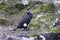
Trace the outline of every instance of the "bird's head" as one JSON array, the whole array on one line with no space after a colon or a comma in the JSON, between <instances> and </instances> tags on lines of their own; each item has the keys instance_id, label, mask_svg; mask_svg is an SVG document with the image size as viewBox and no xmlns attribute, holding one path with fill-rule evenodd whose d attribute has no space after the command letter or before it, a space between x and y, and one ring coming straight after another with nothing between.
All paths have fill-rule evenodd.
<instances>
[{"instance_id":1,"label":"bird's head","mask_svg":"<svg viewBox=\"0 0 60 40\"><path fill-rule=\"evenodd\" d=\"M28 7L26 11L26 13L30 13L30 7Z\"/></svg>"}]
</instances>

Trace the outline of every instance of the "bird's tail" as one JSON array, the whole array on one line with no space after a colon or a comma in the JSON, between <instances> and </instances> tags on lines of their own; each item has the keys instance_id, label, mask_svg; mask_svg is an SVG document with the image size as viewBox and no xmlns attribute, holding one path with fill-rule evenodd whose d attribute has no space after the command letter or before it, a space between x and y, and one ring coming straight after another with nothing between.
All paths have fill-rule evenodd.
<instances>
[{"instance_id":1,"label":"bird's tail","mask_svg":"<svg viewBox=\"0 0 60 40\"><path fill-rule=\"evenodd\" d=\"M15 28L10 31L14 31L14 32L18 29L16 28Z\"/></svg>"}]
</instances>

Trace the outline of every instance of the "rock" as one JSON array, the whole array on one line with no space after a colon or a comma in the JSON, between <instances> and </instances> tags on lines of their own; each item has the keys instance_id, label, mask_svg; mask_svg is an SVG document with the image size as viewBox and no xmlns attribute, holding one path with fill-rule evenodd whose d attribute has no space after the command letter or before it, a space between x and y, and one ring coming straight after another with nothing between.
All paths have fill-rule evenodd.
<instances>
[{"instance_id":1,"label":"rock","mask_svg":"<svg viewBox=\"0 0 60 40\"><path fill-rule=\"evenodd\" d=\"M1 34L0 36L1 38L0 39L5 40L6 40L7 35L5 34Z\"/></svg>"},{"instance_id":2,"label":"rock","mask_svg":"<svg viewBox=\"0 0 60 40\"><path fill-rule=\"evenodd\" d=\"M20 40L35 40L35 37L31 37L24 35L17 35L18 38L20 38Z\"/></svg>"},{"instance_id":3,"label":"rock","mask_svg":"<svg viewBox=\"0 0 60 40\"><path fill-rule=\"evenodd\" d=\"M7 40L16 40L11 37L8 37Z\"/></svg>"},{"instance_id":4,"label":"rock","mask_svg":"<svg viewBox=\"0 0 60 40\"><path fill-rule=\"evenodd\" d=\"M6 40L35 40L36 38L35 37L31 37L23 35L14 35L10 36L7 36Z\"/></svg>"},{"instance_id":5,"label":"rock","mask_svg":"<svg viewBox=\"0 0 60 40\"><path fill-rule=\"evenodd\" d=\"M26 37L22 37L22 40L35 40L35 38L33 37L28 38Z\"/></svg>"},{"instance_id":6,"label":"rock","mask_svg":"<svg viewBox=\"0 0 60 40\"><path fill-rule=\"evenodd\" d=\"M30 37L25 35L24 35L20 34L22 35L17 35L17 37Z\"/></svg>"},{"instance_id":7,"label":"rock","mask_svg":"<svg viewBox=\"0 0 60 40\"><path fill-rule=\"evenodd\" d=\"M60 33L47 33L45 34L41 34L37 36L37 39L40 40L38 39L47 40L60 40Z\"/></svg>"}]
</instances>

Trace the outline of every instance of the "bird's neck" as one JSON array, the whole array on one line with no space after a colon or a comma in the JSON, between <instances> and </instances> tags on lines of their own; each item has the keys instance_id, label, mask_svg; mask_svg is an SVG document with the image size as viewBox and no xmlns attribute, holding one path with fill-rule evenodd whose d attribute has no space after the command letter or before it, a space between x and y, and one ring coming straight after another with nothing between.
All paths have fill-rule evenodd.
<instances>
[{"instance_id":1,"label":"bird's neck","mask_svg":"<svg viewBox=\"0 0 60 40\"><path fill-rule=\"evenodd\" d=\"M27 11L27 15L30 15L32 13L28 12Z\"/></svg>"}]
</instances>

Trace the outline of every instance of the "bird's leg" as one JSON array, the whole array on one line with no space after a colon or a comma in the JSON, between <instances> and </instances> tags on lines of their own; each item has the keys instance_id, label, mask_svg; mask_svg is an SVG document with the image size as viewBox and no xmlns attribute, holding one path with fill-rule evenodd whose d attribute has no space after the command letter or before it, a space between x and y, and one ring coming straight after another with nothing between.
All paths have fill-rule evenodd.
<instances>
[{"instance_id":1,"label":"bird's leg","mask_svg":"<svg viewBox=\"0 0 60 40\"><path fill-rule=\"evenodd\" d=\"M23 30L27 31L27 27L23 29Z\"/></svg>"}]
</instances>

